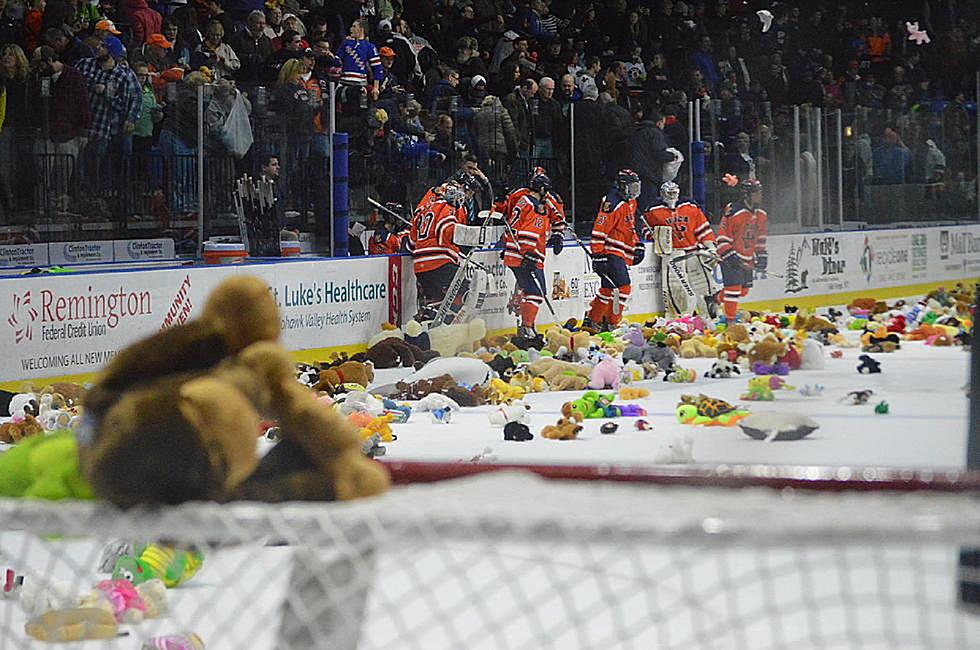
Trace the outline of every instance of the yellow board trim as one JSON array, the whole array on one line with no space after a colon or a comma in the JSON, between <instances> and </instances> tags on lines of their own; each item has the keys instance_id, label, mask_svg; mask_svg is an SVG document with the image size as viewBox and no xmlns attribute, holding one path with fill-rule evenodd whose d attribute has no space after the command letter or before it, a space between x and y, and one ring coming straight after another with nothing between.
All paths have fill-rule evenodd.
<instances>
[{"instance_id":1,"label":"yellow board trim","mask_svg":"<svg viewBox=\"0 0 980 650\"><path fill-rule=\"evenodd\" d=\"M900 298L927 293L938 287L951 285L957 282L978 282L979 278L964 278L893 287L810 296L795 296L789 295L779 300L741 302L740 307L760 311L781 311L787 303L802 309L812 309L820 307L845 304L861 297L872 297L876 299ZM354 354L366 350L366 344L357 344L291 351L290 356L294 361L309 363L326 360L334 353ZM0 382L0 389L18 393L30 384L40 387L48 383L61 382L71 382L84 383L93 381L97 373L85 373L45 378ZM644 322L660 315L655 313L633 314L626 317L629 322ZM500 335L514 332L514 328L505 328L488 332L489 335Z\"/></svg>"}]
</instances>

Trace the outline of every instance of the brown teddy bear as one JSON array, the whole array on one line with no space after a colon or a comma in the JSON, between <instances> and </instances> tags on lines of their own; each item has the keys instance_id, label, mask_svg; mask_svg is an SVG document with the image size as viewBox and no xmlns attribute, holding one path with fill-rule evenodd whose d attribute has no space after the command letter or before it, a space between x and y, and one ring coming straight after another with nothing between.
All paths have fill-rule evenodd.
<instances>
[{"instance_id":1,"label":"brown teddy bear","mask_svg":"<svg viewBox=\"0 0 980 650\"><path fill-rule=\"evenodd\" d=\"M451 375L446 374L429 379L421 379L410 384L403 382L398 382L395 386L400 399L419 400L431 393L438 393L446 395L462 406L466 407L483 405L484 400L477 388L467 389L459 385Z\"/></svg>"},{"instance_id":2,"label":"brown teddy bear","mask_svg":"<svg viewBox=\"0 0 980 650\"><path fill-rule=\"evenodd\" d=\"M530 374L545 379L551 391L578 390L584 390L587 386L590 378L591 368L582 364L562 361L548 357L544 357L533 362L527 366L527 370Z\"/></svg>"},{"instance_id":3,"label":"brown teddy bear","mask_svg":"<svg viewBox=\"0 0 980 650\"><path fill-rule=\"evenodd\" d=\"M815 315L805 316L801 313L797 313L794 323L794 329L809 332L822 332L824 331L834 333L838 332L838 328L833 323L826 319Z\"/></svg>"},{"instance_id":4,"label":"brown teddy bear","mask_svg":"<svg viewBox=\"0 0 980 650\"><path fill-rule=\"evenodd\" d=\"M553 425L547 425L541 430L540 435L542 438L562 440L571 440L576 438L578 434L583 428L581 424L583 417L580 412L573 410L570 402L566 402L561 407L562 417Z\"/></svg>"},{"instance_id":5,"label":"brown teddy bear","mask_svg":"<svg viewBox=\"0 0 980 650\"><path fill-rule=\"evenodd\" d=\"M786 343L778 341L773 335L768 335L750 346L747 351L748 361L750 366L757 362L771 365L776 363L778 359L787 353Z\"/></svg>"},{"instance_id":6,"label":"brown teddy bear","mask_svg":"<svg viewBox=\"0 0 980 650\"><path fill-rule=\"evenodd\" d=\"M377 369L383 369L403 367L408 368L420 367L430 360L439 356L437 352L429 350L424 350L397 337L388 337L378 341L365 352L354 355L353 360L370 362Z\"/></svg>"},{"instance_id":7,"label":"brown teddy bear","mask_svg":"<svg viewBox=\"0 0 980 650\"><path fill-rule=\"evenodd\" d=\"M26 438L44 433L44 428L37 420L33 414L26 413L21 420L20 416L14 419L0 424L0 442L7 443L15 443Z\"/></svg>"},{"instance_id":8,"label":"brown teddy bear","mask_svg":"<svg viewBox=\"0 0 980 650\"><path fill-rule=\"evenodd\" d=\"M574 355L575 351L581 348L589 349L590 343L590 336L588 332L582 331L571 331L562 327L557 326L553 326L546 331L544 336L546 348L556 355L560 348L564 347L568 352Z\"/></svg>"},{"instance_id":9,"label":"brown teddy bear","mask_svg":"<svg viewBox=\"0 0 980 650\"><path fill-rule=\"evenodd\" d=\"M847 305L847 310L852 314L856 311L862 311L873 312L877 302L874 298L855 298L851 303Z\"/></svg>"},{"instance_id":10,"label":"brown teddy bear","mask_svg":"<svg viewBox=\"0 0 980 650\"><path fill-rule=\"evenodd\" d=\"M352 383L366 388L374 380L374 370L370 364L356 361L345 361L337 365L320 370L320 381L313 388L318 391L324 391L332 395L344 384Z\"/></svg>"},{"instance_id":11,"label":"brown teddy bear","mask_svg":"<svg viewBox=\"0 0 980 650\"><path fill-rule=\"evenodd\" d=\"M285 349L278 344L281 316L266 283L253 276L235 275L216 286L198 318L159 332L128 346L109 362L85 397L86 412L78 432L80 465L96 494L120 507L159 503L173 504L191 500L226 500L241 498L275 501L305 499L350 499L385 492L390 482L385 468L363 456L357 430L295 379L295 370ZM254 442L263 418L278 420L280 441L259 463Z\"/></svg>"}]
</instances>

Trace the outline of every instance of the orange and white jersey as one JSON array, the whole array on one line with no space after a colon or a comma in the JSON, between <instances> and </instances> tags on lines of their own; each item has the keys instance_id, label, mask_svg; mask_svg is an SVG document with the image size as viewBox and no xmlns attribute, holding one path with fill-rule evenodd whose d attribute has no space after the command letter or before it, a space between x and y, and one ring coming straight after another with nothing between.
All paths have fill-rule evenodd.
<instances>
[{"instance_id":1,"label":"orange and white jersey","mask_svg":"<svg viewBox=\"0 0 980 650\"><path fill-rule=\"evenodd\" d=\"M741 203L731 203L726 206L719 228L717 240L719 256L723 258L736 255L746 267L753 268L756 254L765 254L767 239L767 213L760 208L750 208Z\"/></svg>"},{"instance_id":2,"label":"orange and white jersey","mask_svg":"<svg viewBox=\"0 0 980 650\"><path fill-rule=\"evenodd\" d=\"M567 225L563 201L555 192L549 192L545 197L543 202L547 209L551 234L564 234ZM520 188L510 193L503 201L499 201L495 204L495 208L508 218L512 215L518 201L523 197L528 195L530 191L528 188Z\"/></svg>"},{"instance_id":3,"label":"orange and white jersey","mask_svg":"<svg viewBox=\"0 0 980 650\"><path fill-rule=\"evenodd\" d=\"M518 267L526 256L536 260L537 268L543 268L548 234L550 230L549 209L544 201L539 201L529 194L525 194L516 201L516 205L506 217L511 227L505 231L503 238L504 246L504 265L510 267Z\"/></svg>"},{"instance_id":4,"label":"orange and white jersey","mask_svg":"<svg viewBox=\"0 0 980 650\"><path fill-rule=\"evenodd\" d=\"M635 217L637 206L636 199L623 200L615 190L604 197L595 221L591 237L591 250L593 255L614 255L623 259L628 265L632 265L635 250L639 242L635 225Z\"/></svg>"},{"instance_id":5,"label":"orange and white jersey","mask_svg":"<svg viewBox=\"0 0 980 650\"><path fill-rule=\"evenodd\" d=\"M458 219L458 209L441 200L436 200L425 211L416 211L409 233L409 240L414 258L413 267L416 274L433 270L450 263L459 264L459 248L452 242Z\"/></svg>"},{"instance_id":6,"label":"orange and white jersey","mask_svg":"<svg viewBox=\"0 0 980 650\"><path fill-rule=\"evenodd\" d=\"M689 201L680 201L673 209L662 203L653 206L646 211L643 216L645 224L651 230L657 226L671 226L672 238L672 246L674 251L691 251L699 245L715 241L715 235L703 212L697 204Z\"/></svg>"}]
</instances>

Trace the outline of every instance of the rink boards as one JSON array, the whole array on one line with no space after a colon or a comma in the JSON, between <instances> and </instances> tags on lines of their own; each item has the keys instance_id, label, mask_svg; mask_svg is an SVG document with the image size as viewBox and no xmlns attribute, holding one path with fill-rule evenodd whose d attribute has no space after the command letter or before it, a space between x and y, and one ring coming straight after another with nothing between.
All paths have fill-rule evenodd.
<instances>
[{"instance_id":1,"label":"rink boards","mask_svg":"<svg viewBox=\"0 0 980 650\"><path fill-rule=\"evenodd\" d=\"M0 339L7 354L0 356L0 384L15 387L19 381L84 376L96 370L121 348L139 338L197 315L212 288L231 274L248 273L266 279L282 310L283 343L300 359L318 359L336 350L357 351L386 322L405 321L416 311L415 286L410 257L377 257L350 259L308 259L240 265L157 268L145 270L86 271L84 266L76 273L0 278ZM938 284L980 277L980 225L968 226L771 236L768 241L770 277L756 282L746 305L781 309L787 302L803 307L846 302L859 295L882 298L919 294ZM539 325L581 316L599 285L582 247L568 242L559 257L549 250L546 266L547 291L557 319L544 307L538 316ZM490 330L512 328L514 319L504 309L515 281L495 250L475 252L475 259L491 270L485 301L479 311ZM632 270L633 290L627 315L638 320L663 310L658 263L649 244L646 260Z\"/></svg>"}]
</instances>

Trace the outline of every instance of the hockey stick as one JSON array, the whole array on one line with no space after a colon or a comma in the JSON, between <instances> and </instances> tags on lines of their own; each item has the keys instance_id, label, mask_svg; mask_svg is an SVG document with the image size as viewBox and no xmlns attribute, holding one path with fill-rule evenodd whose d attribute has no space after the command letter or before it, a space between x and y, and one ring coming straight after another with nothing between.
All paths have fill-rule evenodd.
<instances>
[{"instance_id":1,"label":"hockey stick","mask_svg":"<svg viewBox=\"0 0 980 650\"><path fill-rule=\"evenodd\" d=\"M389 208L381 204L377 201L370 197L367 197L367 201L379 209L384 211L390 215L395 217L403 223L411 227L411 222Z\"/></svg>"}]
</instances>

